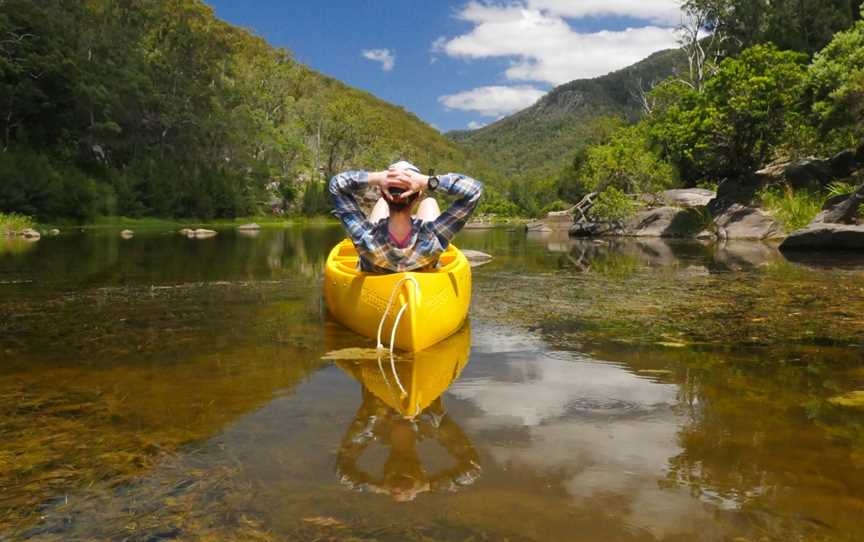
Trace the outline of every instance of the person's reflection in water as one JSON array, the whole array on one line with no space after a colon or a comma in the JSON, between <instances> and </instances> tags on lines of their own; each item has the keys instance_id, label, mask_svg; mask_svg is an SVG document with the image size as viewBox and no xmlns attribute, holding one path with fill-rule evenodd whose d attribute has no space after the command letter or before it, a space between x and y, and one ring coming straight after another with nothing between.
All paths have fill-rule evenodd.
<instances>
[{"instance_id":1,"label":"person's reflection in water","mask_svg":"<svg viewBox=\"0 0 864 542\"><path fill-rule=\"evenodd\" d=\"M390 495L397 502L413 501L420 493L456 491L472 484L479 478L481 471L478 455L466 435L446 412L440 397L458 377L469 360L471 343L470 325L466 322L465 326L451 337L428 349L412 354L409 359L402 359L397 363L392 357L386 369L379 357L376 364L367 359L351 360L350 356L337 361L338 365L362 385L362 403L344 437L337 455L336 470L341 483L352 489ZM387 458L377 477L357 464L366 450L374 445L389 448ZM426 468L432 458L424 458L419 445L424 442L437 442L448 454L447 462L456 466L433 471Z\"/></svg>"},{"instance_id":2,"label":"person's reflection in water","mask_svg":"<svg viewBox=\"0 0 864 542\"><path fill-rule=\"evenodd\" d=\"M481 471L478 455L466 435L445 411L440 396L415 418L405 418L377 397L363 385L363 402L347 432L342 442L337 456L336 469L340 482L355 490L389 494L397 502L413 501L419 494L429 491L456 491L471 484L478 479ZM454 467L431 473L424 468L417 449L418 442L427 439L433 439L443 446L456 462ZM376 441L390 448L390 453L379 477L372 476L358 467L357 461L369 445Z\"/></svg>"}]
</instances>

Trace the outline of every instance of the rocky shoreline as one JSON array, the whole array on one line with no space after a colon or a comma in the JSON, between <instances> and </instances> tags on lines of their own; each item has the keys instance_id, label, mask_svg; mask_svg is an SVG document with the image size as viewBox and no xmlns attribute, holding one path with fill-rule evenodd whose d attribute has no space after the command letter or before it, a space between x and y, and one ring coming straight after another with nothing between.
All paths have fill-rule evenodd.
<instances>
[{"instance_id":1,"label":"rocky shoreline","mask_svg":"<svg viewBox=\"0 0 864 542\"><path fill-rule=\"evenodd\" d=\"M796 189L822 190L836 180L860 179L864 169L864 145L856 151L846 151L826 160L812 159L776 164L756 172L747 179L728 179L721 183L716 192L699 188L668 190L661 193L641 196L642 209L627 220L611 222L593 222L589 220L576 220L572 212L549 213L543 220L529 224L528 231L543 232L568 232L570 236L580 238L613 237L699 239L708 241L747 240L779 240L781 250L864 250L864 225L858 215L859 206L864 202L864 183L853 193L828 199L819 215L805 228L788 232L772 214L754 203L760 190L773 186L786 186Z\"/></svg>"}]
</instances>

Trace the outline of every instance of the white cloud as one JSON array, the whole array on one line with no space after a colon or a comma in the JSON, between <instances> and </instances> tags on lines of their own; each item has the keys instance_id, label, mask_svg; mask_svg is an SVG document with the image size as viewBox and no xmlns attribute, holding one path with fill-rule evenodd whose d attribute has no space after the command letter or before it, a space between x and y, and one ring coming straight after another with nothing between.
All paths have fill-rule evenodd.
<instances>
[{"instance_id":1,"label":"white cloud","mask_svg":"<svg viewBox=\"0 0 864 542\"><path fill-rule=\"evenodd\" d=\"M649 19L670 21L674 15L670 9L671 1L640 2L633 0L618 2L591 0L580 2L561 0L525 0L517 4L493 4L469 3L459 12L458 17L475 25L468 33L450 39L440 38L433 43L433 50L455 58L471 59L508 58L513 60L505 73L508 79L518 81L540 81L558 85L574 79L596 77L633 64L656 51L676 46L676 30L668 27L647 26L616 31L581 33L572 29L564 17L581 17L606 14L631 15Z\"/></svg>"},{"instance_id":2,"label":"white cloud","mask_svg":"<svg viewBox=\"0 0 864 542\"><path fill-rule=\"evenodd\" d=\"M396 58L394 53L388 49L370 49L362 51L362 56L366 59L382 63L382 71L389 72L394 68Z\"/></svg>"},{"instance_id":3,"label":"white cloud","mask_svg":"<svg viewBox=\"0 0 864 542\"><path fill-rule=\"evenodd\" d=\"M438 98L439 102L451 109L476 112L484 116L497 117L518 111L534 104L546 92L532 86L520 85L522 86L490 86L480 87L450 95L445 95Z\"/></svg>"},{"instance_id":4,"label":"white cloud","mask_svg":"<svg viewBox=\"0 0 864 542\"><path fill-rule=\"evenodd\" d=\"M681 21L681 9L679 0L583 0L576 1L570 0L527 0L527 6L533 9L546 11L552 14L570 18L613 16L623 16L646 20L656 24L671 25L678 25Z\"/></svg>"},{"instance_id":5,"label":"white cloud","mask_svg":"<svg viewBox=\"0 0 864 542\"><path fill-rule=\"evenodd\" d=\"M475 121L470 121L466 127L470 130L474 130L479 129L485 126L487 124Z\"/></svg>"}]
</instances>

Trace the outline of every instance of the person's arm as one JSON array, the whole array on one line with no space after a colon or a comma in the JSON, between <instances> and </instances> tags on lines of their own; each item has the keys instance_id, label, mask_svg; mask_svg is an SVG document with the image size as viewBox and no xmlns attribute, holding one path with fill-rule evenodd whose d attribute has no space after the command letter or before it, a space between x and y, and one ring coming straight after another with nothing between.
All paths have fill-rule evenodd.
<instances>
[{"instance_id":1,"label":"person's arm","mask_svg":"<svg viewBox=\"0 0 864 542\"><path fill-rule=\"evenodd\" d=\"M452 173L438 177L439 183L437 190L458 198L434 221L434 230L442 245L446 247L452 239L464 226L470 218L475 210L482 194L482 184L478 181L464 175Z\"/></svg>"},{"instance_id":2,"label":"person's arm","mask_svg":"<svg viewBox=\"0 0 864 542\"><path fill-rule=\"evenodd\" d=\"M361 242L364 237L371 232L373 225L358 204L355 194L360 191L370 186L381 186L387 177L387 172L348 171L333 177L329 184L329 190L333 206L332 214L342 222L349 236L355 245Z\"/></svg>"},{"instance_id":3,"label":"person's arm","mask_svg":"<svg viewBox=\"0 0 864 542\"><path fill-rule=\"evenodd\" d=\"M452 173L438 176L439 182L436 192L445 193L458 198L433 222L433 228L443 247L447 246L449 242L462 228L474 212L482 194L482 185L479 181L464 175ZM409 177L410 190L402 196L406 197L418 191L427 190L429 177L415 172L408 171L404 173Z\"/></svg>"}]
</instances>

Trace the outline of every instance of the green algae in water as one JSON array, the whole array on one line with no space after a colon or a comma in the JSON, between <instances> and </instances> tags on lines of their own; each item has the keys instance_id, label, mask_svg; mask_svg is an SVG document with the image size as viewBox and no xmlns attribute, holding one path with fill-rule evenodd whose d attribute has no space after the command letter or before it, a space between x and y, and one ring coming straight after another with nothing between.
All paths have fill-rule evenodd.
<instances>
[{"instance_id":1,"label":"green algae in water","mask_svg":"<svg viewBox=\"0 0 864 542\"><path fill-rule=\"evenodd\" d=\"M834 397L828 400L831 404L844 407L853 408L864 409L864 390L857 390L859 391L854 391L841 396Z\"/></svg>"},{"instance_id":2,"label":"green algae in water","mask_svg":"<svg viewBox=\"0 0 864 542\"><path fill-rule=\"evenodd\" d=\"M328 352L356 353L370 343L327 323L318 287L323 256L342 234L337 230L265 232L253 240L220 235L211 246L189 244L177 237L137 237L135 247L110 238L59 239L0 261L6 287L0 291L0 340L0 537L15 539L246 540L733 540L856 540L864 503L864 427L859 408L840 407L831 400L860 389L863 299L860 269L815 268L776 260L778 254L762 246L714 249L692 244L624 243L544 245L502 231L461 237L458 244L496 254L495 262L476 270L472 321L477 349L448 400L449 410L479 452L485 475L464 492L423 495L409 505L397 505L382 496L344 491L335 478L330 460L359 404L359 387L321 358ZM548 407L537 424L520 418L523 396ZM502 390L489 404L470 396L488 389ZM591 380L592 371L604 372L609 380Z\"/></svg>"}]
</instances>

